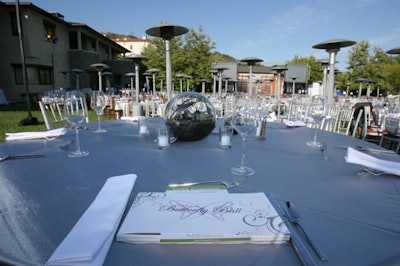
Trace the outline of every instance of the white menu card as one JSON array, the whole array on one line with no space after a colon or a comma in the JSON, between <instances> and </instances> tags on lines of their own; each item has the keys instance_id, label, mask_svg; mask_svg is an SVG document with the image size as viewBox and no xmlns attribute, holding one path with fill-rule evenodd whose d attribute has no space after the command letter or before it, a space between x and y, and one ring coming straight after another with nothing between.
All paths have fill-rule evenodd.
<instances>
[{"instance_id":1,"label":"white menu card","mask_svg":"<svg viewBox=\"0 0 400 266\"><path fill-rule=\"evenodd\" d=\"M264 193L228 193L221 191L181 191L177 190L164 192L139 192L116 236L117 241L136 243L283 243L289 241L290 233L278 214Z\"/></svg>"}]
</instances>

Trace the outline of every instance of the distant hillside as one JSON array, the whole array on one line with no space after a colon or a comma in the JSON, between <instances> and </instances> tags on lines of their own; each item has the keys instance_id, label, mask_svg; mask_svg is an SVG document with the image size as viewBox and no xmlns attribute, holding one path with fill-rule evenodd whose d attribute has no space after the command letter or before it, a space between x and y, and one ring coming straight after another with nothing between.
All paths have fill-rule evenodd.
<instances>
[{"instance_id":1,"label":"distant hillside","mask_svg":"<svg viewBox=\"0 0 400 266\"><path fill-rule=\"evenodd\" d=\"M131 34L130 35L114 33L110 32L105 32L107 33L102 33L102 34L110 39L118 39L116 38L123 39L125 37L133 38L138 39L135 35Z\"/></svg>"}]
</instances>

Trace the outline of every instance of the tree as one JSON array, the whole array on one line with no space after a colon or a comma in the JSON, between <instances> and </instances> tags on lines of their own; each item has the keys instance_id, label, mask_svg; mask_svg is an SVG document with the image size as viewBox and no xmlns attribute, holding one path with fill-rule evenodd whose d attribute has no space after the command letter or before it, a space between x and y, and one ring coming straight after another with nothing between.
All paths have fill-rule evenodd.
<instances>
[{"instance_id":1,"label":"tree","mask_svg":"<svg viewBox=\"0 0 400 266\"><path fill-rule=\"evenodd\" d=\"M216 45L210 38L208 35L204 34L201 25L197 33L192 27L185 35L177 36L171 40L171 62L172 74L173 78L177 74L182 73L188 76L191 76L194 84L199 84L201 79L210 77L210 72L213 60L212 54L212 50L215 49ZM149 60L143 63L149 68L158 68L160 71L160 75L165 75L166 71L165 66L165 50L164 41L160 38L155 38L151 40L151 44L144 48L142 54L150 58Z\"/></svg>"},{"instance_id":2,"label":"tree","mask_svg":"<svg viewBox=\"0 0 400 266\"><path fill-rule=\"evenodd\" d=\"M352 46L348 58L348 69L349 71L345 76L348 82L352 83L351 90L355 91L359 88L359 84L356 79L364 78L375 83L379 83L380 85L381 91L385 91L388 93L398 93L400 86L400 67L399 56L391 57L379 47L372 47L372 53L370 52L371 48L368 40L364 40Z\"/></svg>"}]
</instances>

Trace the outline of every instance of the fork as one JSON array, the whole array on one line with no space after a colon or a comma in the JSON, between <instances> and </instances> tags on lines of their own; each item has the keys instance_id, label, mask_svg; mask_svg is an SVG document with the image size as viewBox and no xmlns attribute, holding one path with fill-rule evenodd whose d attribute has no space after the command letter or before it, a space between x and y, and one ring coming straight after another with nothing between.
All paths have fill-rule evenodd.
<instances>
[{"instance_id":1,"label":"fork","mask_svg":"<svg viewBox=\"0 0 400 266\"><path fill-rule=\"evenodd\" d=\"M373 169L365 167L366 166L360 165L359 166L362 170L359 174L359 175L363 175L364 173L368 173L373 175L378 176L385 174L387 174L386 172Z\"/></svg>"},{"instance_id":2,"label":"fork","mask_svg":"<svg viewBox=\"0 0 400 266\"><path fill-rule=\"evenodd\" d=\"M2 157L0 157L0 162L3 161L13 159L22 159L33 158L37 158L44 157L44 155L38 155L34 154L30 155L17 155L13 156L10 154L7 155Z\"/></svg>"}]
</instances>

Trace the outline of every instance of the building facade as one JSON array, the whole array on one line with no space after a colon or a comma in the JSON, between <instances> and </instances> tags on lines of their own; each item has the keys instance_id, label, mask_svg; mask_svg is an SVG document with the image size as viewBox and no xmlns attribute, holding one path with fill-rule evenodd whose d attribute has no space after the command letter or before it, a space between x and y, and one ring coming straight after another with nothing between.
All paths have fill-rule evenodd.
<instances>
[{"instance_id":1,"label":"building facade","mask_svg":"<svg viewBox=\"0 0 400 266\"><path fill-rule=\"evenodd\" d=\"M50 13L28 2L24 2L19 4L22 39L27 77L27 84L24 83L23 74L23 64L17 19L16 2L0 2L0 50L0 86L9 101L17 101L26 97L27 88L31 96L40 95L45 91L63 88L68 89L77 87L77 76L72 69L79 69L83 71L79 76L80 88L87 88L98 89L98 81L97 70L89 66L95 63L103 63L111 67L107 70L112 73L111 82L112 86L121 86L128 82L124 73L131 72L131 67L129 61L121 59L121 55L130 51L91 28L85 24L67 22L60 13Z\"/></svg>"}]
</instances>

